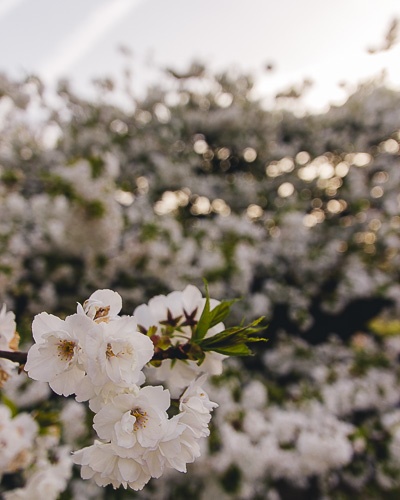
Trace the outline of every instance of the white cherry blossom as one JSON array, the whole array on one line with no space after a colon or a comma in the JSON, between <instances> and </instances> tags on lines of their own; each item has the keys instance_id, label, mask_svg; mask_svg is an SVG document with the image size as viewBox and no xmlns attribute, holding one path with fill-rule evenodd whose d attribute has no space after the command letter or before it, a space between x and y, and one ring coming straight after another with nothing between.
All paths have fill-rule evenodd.
<instances>
[{"instance_id":1,"label":"white cherry blossom","mask_svg":"<svg viewBox=\"0 0 400 500\"><path fill-rule=\"evenodd\" d=\"M32 379L49 383L50 387L58 394L67 396L75 392L85 375L82 353L82 346L84 337L92 327L93 323L90 319L78 314L70 316L63 320L46 313L41 313L34 318L33 325L33 336L37 343L30 348L25 369Z\"/></svg>"},{"instance_id":2,"label":"white cherry blossom","mask_svg":"<svg viewBox=\"0 0 400 500\"><path fill-rule=\"evenodd\" d=\"M4 303L0 312L0 350L9 350L11 346L10 345L15 335L16 330L15 315L12 311L7 311L6 305Z\"/></svg>"},{"instance_id":3,"label":"white cherry blossom","mask_svg":"<svg viewBox=\"0 0 400 500\"><path fill-rule=\"evenodd\" d=\"M6 350L4 351L14 350L17 348L19 337L16 330L15 316L13 312L6 310L6 305L4 304L0 312L0 350ZM0 359L0 388L2 388L4 384L11 376L14 370L17 366L17 364L7 359Z\"/></svg>"},{"instance_id":4,"label":"white cherry blossom","mask_svg":"<svg viewBox=\"0 0 400 500\"><path fill-rule=\"evenodd\" d=\"M185 445L182 441L181 437L186 428L186 426L180 422L181 415L177 415L163 423L163 434L156 447L152 448L147 448L144 452L142 457L152 477L159 478L163 473L166 467L173 468L181 472L186 472L186 463L193 460L184 461L187 456L184 452Z\"/></svg>"},{"instance_id":5,"label":"white cherry blossom","mask_svg":"<svg viewBox=\"0 0 400 500\"><path fill-rule=\"evenodd\" d=\"M150 479L151 475L145 470L141 461L121 456L118 454L119 448L109 443L103 443L99 441L95 441L93 445L87 447L75 452L73 456L74 463L81 465L81 475L83 479L92 479L100 486L105 486L109 484L116 488L122 485L125 488L129 487L135 490L141 490Z\"/></svg>"},{"instance_id":6,"label":"white cherry blossom","mask_svg":"<svg viewBox=\"0 0 400 500\"><path fill-rule=\"evenodd\" d=\"M131 317L122 317L108 323L102 322L95 328L87 332L85 339L85 350L87 358L87 373L91 382L99 391L109 380L122 387L128 387L134 384L140 384L144 383L143 367L152 357L155 349L149 337L137 331L136 321Z\"/></svg>"},{"instance_id":7,"label":"white cherry blossom","mask_svg":"<svg viewBox=\"0 0 400 500\"><path fill-rule=\"evenodd\" d=\"M137 443L140 447L147 448L155 447L162 438L164 431L164 426L168 420L168 416L166 412L170 405L170 398L169 391L160 386L150 386L140 389L137 395L129 394L122 394L117 396L108 404L103 407L94 417L94 428L97 432L100 438L114 441L119 446L126 448L133 448Z\"/></svg>"},{"instance_id":8,"label":"white cherry blossom","mask_svg":"<svg viewBox=\"0 0 400 500\"><path fill-rule=\"evenodd\" d=\"M107 289L102 289L94 292L82 305L78 303L77 312L80 314L84 314L96 322L108 322L117 318L122 308L122 298L117 292Z\"/></svg>"},{"instance_id":9,"label":"white cherry blossom","mask_svg":"<svg viewBox=\"0 0 400 500\"><path fill-rule=\"evenodd\" d=\"M207 377L203 376L192 382L183 394L180 400L179 410L183 413L181 421L186 424L197 438L208 436L210 432L208 426L211 419L211 412L219 405L211 401L202 387Z\"/></svg>"}]
</instances>

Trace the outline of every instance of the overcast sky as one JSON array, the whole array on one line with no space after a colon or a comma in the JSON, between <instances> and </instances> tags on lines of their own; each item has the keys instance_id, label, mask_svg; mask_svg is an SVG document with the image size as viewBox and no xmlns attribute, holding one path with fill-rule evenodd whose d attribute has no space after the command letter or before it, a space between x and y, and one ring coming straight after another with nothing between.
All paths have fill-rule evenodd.
<instances>
[{"instance_id":1,"label":"overcast sky","mask_svg":"<svg viewBox=\"0 0 400 500\"><path fill-rule=\"evenodd\" d=\"M0 69L16 77L35 71L50 83L62 76L68 76L83 93L89 88L88 83L95 76L117 76L126 62L116 49L122 44L130 48L133 53L134 83L140 91L160 74L149 69L149 64L184 69L194 58L203 61L216 69L235 67L250 71L259 76L259 92L272 95L290 83L300 83L306 76L315 82L309 93L308 100L311 106L318 106L326 102L339 99L343 94L337 83L344 80L352 84L387 68L390 81L400 84L400 50L398 45L387 51L371 55L366 50L381 44L392 20L400 17L400 0L204 0L200 1L182 0L0 0ZM274 63L274 71L267 74L263 69L267 63Z\"/></svg>"}]
</instances>

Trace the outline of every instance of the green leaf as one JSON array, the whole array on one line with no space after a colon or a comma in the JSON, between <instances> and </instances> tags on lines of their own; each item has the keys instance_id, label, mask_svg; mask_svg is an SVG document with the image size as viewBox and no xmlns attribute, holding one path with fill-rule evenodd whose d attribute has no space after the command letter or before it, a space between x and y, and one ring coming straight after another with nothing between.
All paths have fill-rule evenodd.
<instances>
[{"instance_id":1,"label":"green leaf","mask_svg":"<svg viewBox=\"0 0 400 500\"><path fill-rule=\"evenodd\" d=\"M202 339L199 343L200 346L205 352L212 351L231 356L245 356L252 353L247 344L251 343L268 341L267 339L255 335L266 327L258 327L259 323L265 318L261 317L254 321L248 325L229 328L211 337Z\"/></svg>"},{"instance_id":2,"label":"green leaf","mask_svg":"<svg viewBox=\"0 0 400 500\"><path fill-rule=\"evenodd\" d=\"M157 334L157 326L153 326L155 325L151 326L150 326L146 333L147 336L150 337L156 334Z\"/></svg>"},{"instance_id":3,"label":"green leaf","mask_svg":"<svg viewBox=\"0 0 400 500\"><path fill-rule=\"evenodd\" d=\"M205 281L206 300L205 305L199 320L192 334L191 341L196 342L204 338L210 327L212 316L210 312L210 304L208 288L207 282Z\"/></svg>"},{"instance_id":4,"label":"green leaf","mask_svg":"<svg viewBox=\"0 0 400 500\"><path fill-rule=\"evenodd\" d=\"M205 286L206 302L203 311L195 329L192 335L192 342L197 342L205 337L207 333L210 329L224 320L229 314L231 305L239 299L235 299L228 301L224 301L219 304L214 308L210 311L210 300L208 288L208 284L206 280L204 280Z\"/></svg>"},{"instance_id":5,"label":"green leaf","mask_svg":"<svg viewBox=\"0 0 400 500\"><path fill-rule=\"evenodd\" d=\"M238 299L234 299L229 301L224 301L219 304L213 309L211 311L211 315L212 317L210 323L210 328L225 320L225 318L229 315L230 311L230 308L232 304L238 301Z\"/></svg>"},{"instance_id":6,"label":"green leaf","mask_svg":"<svg viewBox=\"0 0 400 500\"><path fill-rule=\"evenodd\" d=\"M239 345L235 345L229 346L225 348L216 348L212 351L217 352L224 355L231 356L245 356L252 355L252 352L249 347L245 344L237 344Z\"/></svg>"}]
</instances>

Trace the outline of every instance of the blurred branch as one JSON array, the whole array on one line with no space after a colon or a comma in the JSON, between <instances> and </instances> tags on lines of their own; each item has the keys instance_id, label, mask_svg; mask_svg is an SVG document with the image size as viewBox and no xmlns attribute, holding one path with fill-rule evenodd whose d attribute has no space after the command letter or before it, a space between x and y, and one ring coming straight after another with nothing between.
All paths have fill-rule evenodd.
<instances>
[{"instance_id":1,"label":"blurred branch","mask_svg":"<svg viewBox=\"0 0 400 500\"><path fill-rule=\"evenodd\" d=\"M368 48L367 50L369 54L373 54L381 52L386 51L392 48L398 40L399 30L399 19L393 19L386 34L383 42L380 46L373 48Z\"/></svg>"},{"instance_id":2,"label":"blurred branch","mask_svg":"<svg viewBox=\"0 0 400 500\"><path fill-rule=\"evenodd\" d=\"M179 72L171 68L166 68L166 72L168 73L175 78L179 80L182 79L197 78L204 77L206 68L203 64L194 62L192 64L187 72Z\"/></svg>"},{"instance_id":3,"label":"blurred branch","mask_svg":"<svg viewBox=\"0 0 400 500\"><path fill-rule=\"evenodd\" d=\"M301 84L302 85L295 85L291 86L285 90L278 92L275 97L276 100L284 98L287 99L298 99L302 97L303 93L307 90L313 85L313 81L310 79L306 78Z\"/></svg>"},{"instance_id":4,"label":"blurred branch","mask_svg":"<svg viewBox=\"0 0 400 500\"><path fill-rule=\"evenodd\" d=\"M15 351L6 351L0 350L0 358L7 359L11 361L19 363L21 365L25 364L27 360L27 352Z\"/></svg>"}]
</instances>

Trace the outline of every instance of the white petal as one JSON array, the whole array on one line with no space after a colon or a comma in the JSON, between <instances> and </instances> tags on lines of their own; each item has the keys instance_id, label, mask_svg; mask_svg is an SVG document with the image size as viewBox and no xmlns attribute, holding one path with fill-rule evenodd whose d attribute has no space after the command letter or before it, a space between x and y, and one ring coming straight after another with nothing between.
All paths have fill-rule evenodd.
<instances>
[{"instance_id":1,"label":"white petal","mask_svg":"<svg viewBox=\"0 0 400 500\"><path fill-rule=\"evenodd\" d=\"M94 300L98 301L102 303L106 306L110 306L110 310L109 315L111 317L118 315L122 308L122 299L120 295L116 292L108 289L96 290L90 297L89 300Z\"/></svg>"},{"instance_id":2,"label":"white petal","mask_svg":"<svg viewBox=\"0 0 400 500\"><path fill-rule=\"evenodd\" d=\"M195 308L199 306L202 298L202 294L200 290L196 287L192 285L188 285L182 292L182 298L183 306L188 313L192 312Z\"/></svg>"},{"instance_id":3,"label":"white petal","mask_svg":"<svg viewBox=\"0 0 400 500\"><path fill-rule=\"evenodd\" d=\"M147 399L150 406L154 408L162 411L166 411L170 406L171 402L170 401L170 394L169 390L165 389L161 386L148 386L141 389L139 396L143 396Z\"/></svg>"},{"instance_id":4,"label":"white petal","mask_svg":"<svg viewBox=\"0 0 400 500\"><path fill-rule=\"evenodd\" d=\"M126 316L115 319L117 320L107 323L102 323L101 325L104 331L105 338L122 338L129 337L132 333L137 332L137 324L135 318L130 316Z\"/></svg>"},{"instance_id":5,"label":"white petal","mask_svg":"<svg viewBox=\"0 0 400 500\"><path fill-rule=\"evenodd\" d=\"M137 322L137 324L142 326L147 329L151 326L156 325L157 321L154 317L146 303L139 306L134 310L134 317Z\"/></svg>"},{"instance_id":6,"label":"white petal","mask_svg":"<svg viewBox=\"0 0 400 500\"><path fill-rule=\"evenodd\" d=\"M172 317L176 317L182 315L183 313L183 307L182 292L180 291L174 291L167 295L166 298L165 303L167 308L168 308L172 315Z\"/></svg>"},{"instance_id":7,"label":"white petal","mask_svg":"<svg viewBox=\"0 0 400 500\"><path fill-rule=\"evenodd\" d=\"M92 398L94 398L96 394L92 383L87 375L85 375L85 376L80 382L75 392L76 394L76 400L79 402L87 401Z\"/></svg>"},{"instance_id":8,"label":"white petal","mask_svg":"<svg viewBox=\"0 0 400 500\"><path fill-rule=\"evenodd\" d=\"M53 349L49 348L43 348L43 344L34 344L28 351L27 361L24 368L32 379L40 381L47 382L63 370L63 363L59 361L59 359Z\"/></svg>"},{"instance_id":9,"label":"white petal","mask_svg":"<svg viewBox=\"0 0 400 500\"><path fill-rule=\"evenodd\" d=\"M101 409L95 416L93 422L94 422L93 427L101 439L112 439L113 430L115 423L120 419L122 415L119 409L114 408L110 405L108 405Z\"/></svg>"},{"instance_id":10,"label":"white petal","mask_svg":"<svg viewBox=\"0 0 400 500\"><path fill-rule=\"evenodd\" d=\"M68 396L75 393L80 383L83 379L85 375L83 371L77 368L72 369L64 372L57 376L49 382L49 384L53 391L60 395Z\"/></svg>"},{"instance_id":11,"label":"white petal","mask_svg":"<svg viewBox=\"0 0 400 500\"><path fill-rule=\"evenodd\" d=\"M61 331L65 330L65 322L59 318L45 312L43 312L35 316L32 325L32 330L33 336L36 342L41 342L43 334L54 331Z\"/></svg>"},{"instance_id":12,"label":"white petal","mask_svg":"<svg viewBox=\"0 0 400 500\"><path fill-rule=\"evenodd\" d=\"M91 320L85 315L77 314L72 315L66 317L65 322L69 332L73 338L83 341L90 330L94 330L97 334L98 330L98 325Z\"/></svg>"},{"instance_id":13,"label":"white petal","mask_svg":"<svg viewBox=\"0 0 400 500\"><path fill-rule=\"evenodd\" d=\"M125 481L132 482L137 480L141 474L142 470L142 465L138 463L132 459L119 458L118 462L118 466L121 476Z\"/></svg>"}]
</instances>

